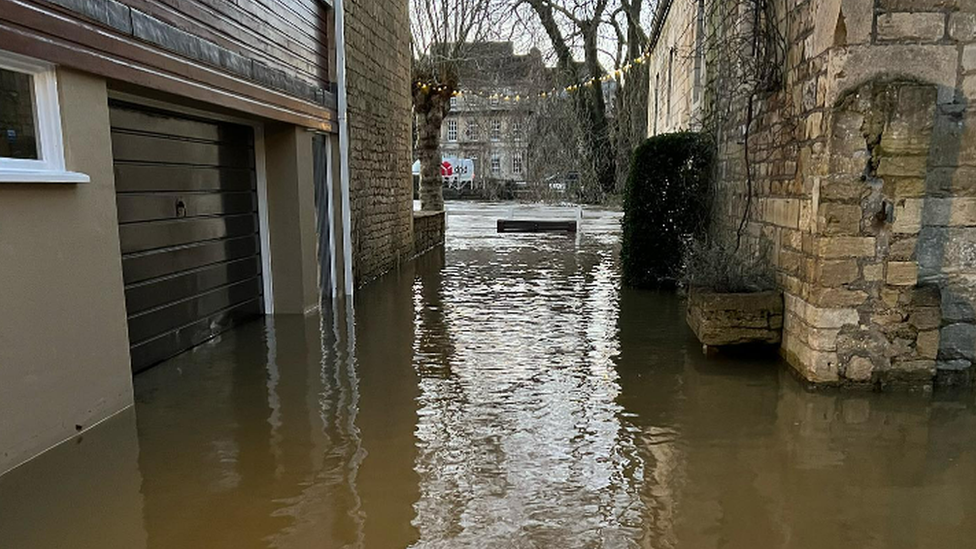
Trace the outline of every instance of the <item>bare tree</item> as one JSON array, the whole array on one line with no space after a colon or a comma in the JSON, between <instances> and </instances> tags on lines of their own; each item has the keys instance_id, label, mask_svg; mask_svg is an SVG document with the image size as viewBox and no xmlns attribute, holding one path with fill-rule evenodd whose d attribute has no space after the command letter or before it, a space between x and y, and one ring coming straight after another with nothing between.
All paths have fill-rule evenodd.
<instances>
[{"instance_id":1,"label":"bare tree","mask_svg":"<svg viewBox=\"0 0 976 549\"><path fill-rule=\"evenodd\" d=\"M472 43L488 40L506 13L503 0L411 0L411 22L413 57L412 83L412 97L414 113L417 118L417 151L421 164L421 203L424 210L442 210L444 206L442 189L440 137L441 125L450 108L450 99L459 88L459 66L466 58Z\"/></svg>"},{"instance_id":2,"label":"bare tree","mask_svg":"<svg viewBox=\"0 0 976 549\"><path fill-rule=\"evenodd\" d=\"M560 84L574 90L573 104L586 172L583 183L583 199L594 200L619 189L617 168L621 163L625 175L631 150L646 130L646 109L647 79L641 76L645 68L641 65L631 65L632 61L640 56L648 42L641 23L645 0L517 0L516 6L528 6L549 39L554 53ZM601 59L612 59L615 85L611 96L605 86L607 72ZM615 121L612 116L608 97L613 97L617 113L625 111L626 116ZM575 61L574 53L582 53L582 62Z\"/></svg>"}]
</instances>

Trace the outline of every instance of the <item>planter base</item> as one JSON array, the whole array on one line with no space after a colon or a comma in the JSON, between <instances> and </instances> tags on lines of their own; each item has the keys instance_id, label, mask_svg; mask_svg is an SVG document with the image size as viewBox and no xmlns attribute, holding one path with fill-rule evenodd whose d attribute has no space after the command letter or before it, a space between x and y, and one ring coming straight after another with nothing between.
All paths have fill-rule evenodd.
<instances>
[{"instance_id":1,"label":"planter base","mask_svg":"<svg viewBox=\"0 0 976 549\"><path fill-rule=\"evenodd\" d=\"M783 323L783 295L777 291L750 293L721 293L695 288L689 292L687 316L687 322L706 351L711 347L763 344L774 345L780 343Z\"/></svg>"}]
</instances>

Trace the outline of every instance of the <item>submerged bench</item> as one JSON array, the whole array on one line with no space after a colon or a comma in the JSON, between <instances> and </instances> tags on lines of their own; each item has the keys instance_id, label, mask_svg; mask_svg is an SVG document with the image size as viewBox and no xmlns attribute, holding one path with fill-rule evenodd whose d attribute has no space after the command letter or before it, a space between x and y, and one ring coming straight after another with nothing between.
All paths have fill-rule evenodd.
<instances>
[{"instance_id":1,"label":"submerged bench","mask_svg":"<svg viewBox=\"0 0 976 549\"><path fill-rule=\"evenodd\" d=\"M540 220L522 220L500 219L497 222L497 233L535 233L552 232L573 233L577 232L577 220L566 221L554 220L550 221Z\"/></svg>"}]
</instances>

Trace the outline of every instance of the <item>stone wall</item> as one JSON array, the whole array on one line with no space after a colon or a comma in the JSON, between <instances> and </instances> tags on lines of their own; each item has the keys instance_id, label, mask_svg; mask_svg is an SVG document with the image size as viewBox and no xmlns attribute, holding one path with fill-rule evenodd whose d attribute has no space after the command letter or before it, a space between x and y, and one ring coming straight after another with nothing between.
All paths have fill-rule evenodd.
<instances>
[{"instance_id":1,"label":"stone wall","mask_svg":"<svg viewBox=\"0 0 976 549\"><path fill-rule=\"evenodd\" d=\"M699 21L698 16L699 4L697 0L664 0L658 3L651 35L656 42L647 61L648 66L650 87L648 99L648 134L653 135L689 129L697 129L701 123L702 75L696 72L696 66L702 62L702 50L696 47L696 41L699 34Z\"/></svg>"},{"instance_id":2,"label":"stone wall","mask_svg":"<svg viewBox=\"0 0 976 549\"><path fill-rule=\"evenodd\" d=\"M352 220L353 272L356 284L362 284L393 268L413 253L412 178L410 74L410 27L407 0L345 0L348 109L348 120L350 136L350 196Z\"/></svg>"},{"instance_id":3,"label":"stone wall","mask_svg":"<svg viewBox=\"0 0 976 549\"><path fill-rule=\"evenodd\" d=\"M417 256L421 255L435 248L443 245L445 241L445 212L418 211L414 212L413 223L413 254Z\"/></svg>"},{"instance_id":4,"label":"stone wall","mask_svg":"<svg viewBox=\"0 0 976 549\"><path fill-rule=\"evenodd\" d=\"M745 163L744 103L732 103L733 115L720 126L713 234L721 241L733 244L744 216L741 253L767 253L786 298L783 353L802 376L819 383L896 383L969 382L976 353L976 190L976 116L968 106L976 97L976 4L969 0L778 0L777 7L786 48L785 79L780 91L756 96L754 120L749 124L750 163ZM732 3L736 0L708 0L708 9Z\"/></svg>"}]
</instances>

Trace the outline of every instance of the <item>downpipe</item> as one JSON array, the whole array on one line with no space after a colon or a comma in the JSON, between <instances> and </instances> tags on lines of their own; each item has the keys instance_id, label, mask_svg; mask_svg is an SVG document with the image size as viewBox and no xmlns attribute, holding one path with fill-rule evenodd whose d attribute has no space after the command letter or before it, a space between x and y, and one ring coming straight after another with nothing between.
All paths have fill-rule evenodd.
<instances>
[{"instance_id":1,"label":"downpipe","mask_svg":"<svg viewBox=\"0 0 976 549\"><path fill-rule=\"evenodd\" d=\"M342 290L343 295L352 296L354 292L354 285L352 273L352 254L351 235L352 221L351 217L350 196L349 142L348 121L347 79L344 22L344 0L334 0L334 12L336 47L338 127L339 131L339 160L342 230L343 276L344 286Z\"/></svg>"}]
</instances>

